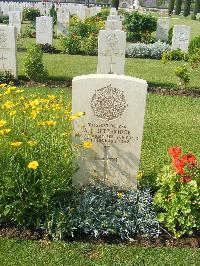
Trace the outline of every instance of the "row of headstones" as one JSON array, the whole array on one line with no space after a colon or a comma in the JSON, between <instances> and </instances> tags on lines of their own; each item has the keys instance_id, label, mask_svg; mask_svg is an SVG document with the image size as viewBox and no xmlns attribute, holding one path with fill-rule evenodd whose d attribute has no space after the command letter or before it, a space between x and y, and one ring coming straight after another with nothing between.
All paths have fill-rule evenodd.
<instances>
[{"instance_id":1,"label":"row of headstones","mask_svg":"<svg viewBox=\"0 0 200 266\"><path fill-rule=\"evenodd\" d=\"M94 16L99 12L101 11L101 7L97 6L93 6L89 8L82 4L68 4L62 3L64 4L56 4L56 9L58 13L69 13L72 15L76 15L82 20L89 16ZM31 3L23 2L25 3L9 2L0 2L0 9L3 14L4 15L8 15L10 11L18 11L22 13L24 8L28 8L33 7L38 8L40 11L41 15L47 15L49 14L52 3L40 3L42 2L35 3Z\"/></svg>"}]
</instances>

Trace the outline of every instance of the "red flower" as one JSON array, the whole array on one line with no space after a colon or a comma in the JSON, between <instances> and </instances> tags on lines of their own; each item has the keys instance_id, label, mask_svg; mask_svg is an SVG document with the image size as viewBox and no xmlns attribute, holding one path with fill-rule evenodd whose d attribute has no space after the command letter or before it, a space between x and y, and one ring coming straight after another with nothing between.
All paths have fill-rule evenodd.
<instances>
[{"instance_id":1,"label":"red flower","mask_svg":"<svg viewBox=\"0 0 200 266\"><path fill-rule=\"evenodd\" d=\"M189 176L184 176L180 178L180 181L183 183L188 183L193 179Z\"/></svg>"},{"instance_id":2,"label":"red flower","mask_svg":"<svg viewBox=\"0 0 200 266\"><path fill-rule=\"evenodd\" d=\"M186 163L188 163L195 164L196 162L196 157L191 153L189 153L182 156L182 161Z\"/></svg>"},{"instance_id":3,"label":"red flower","mask_svg":"<svg viewBox=\"0 0 200 266\"><path fill-rule=\"evenodd\" d=\"M185 173L184 169L185 163L181 160L178 158L173 158L173 159L172 163L174 168L177 172L177 173L182 175L183 174Z\"/></svg>"},{"instance_id":4,"label":"red flower","mask_svg":"<svg viewBox=\"0 0 200 266\"><path fill-rule=\"evenodd\" d=\"M177 147L171 147L168 149L168 153L174 158L179 156L180 155L182 151L180 147L176 146Z\"/></svg>"}]
</instances>

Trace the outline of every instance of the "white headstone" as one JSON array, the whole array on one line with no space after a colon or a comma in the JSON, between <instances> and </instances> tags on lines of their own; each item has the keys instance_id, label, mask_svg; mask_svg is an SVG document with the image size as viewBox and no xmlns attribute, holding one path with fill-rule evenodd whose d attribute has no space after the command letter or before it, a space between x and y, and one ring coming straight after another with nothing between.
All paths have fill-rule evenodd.
<instances>
[{"instance_id":1,"label":"white headstone","mask_svg":"<svg viewBox=\"0 0 200 266\"><path fill-rule=\"evenodd\" d=\"M126 34L124 31L114 30L116 31L108 30L101 30L99 31L98 44L98 66L97 73L102 74L106 74L110 73L117 74L124 74L125 55L126 45Z\"/></svg>"},{"instance_id":2,"label":"white headstone","mask_svg":"<svg viewBox=\"0 0 200 266\"><path fill-rule=\"evenodd\" d=\"M135 10L137 10L141 7L140 6L139 0L134 0L133 6Z\"/></svg>"},{"instance_id":3,"label":"white headstone","mask_svg":"<svg viewBox=\"0 0 200 266\"><path fill-rule=\"evenodd\" d=\"M50 44L52 47L53 43L53 18L51 17L46 16L36 17L36 43L39 44Z\"/></svg>"},{"instance_id":4,"label":"white headstone","mask_svg":"<svg viewBox=\"0 0 200 266\"><path fill-rule=\"evenodd\" d=\"M170 24L169 17L162 17L158 19L157 22L156 38L156 40L166 41L168 40L168 36L169 28Z\"/></svg>"},{"instance_id":5,"label":"white headstone","mask_svg":"<svg viewBox=\"0 0 200 266\"><path fill-rule=\"evenodd\" d=\"M57 35L62 34L62 35L66 35L67 34L67 30L69 27L69 21L70 17L69 13L57 13Z\"/></svg>"},{"instance_id":6,"label":"white headstone","mask_svg":"<svg viewBox=\"0 0 200 266\"><path fill-rule=\"evenodd\" d=\"M120 21L120 16L117 15L117 12L115 8L111 8L110 14L107 18L107 21L105 23L105 29L108 30L122 30L122 21Z\"/></svg>"},{"instance_id":7,"label":"white headstone","mask_svg":"<svg viewBox=\"0 0 200 266\"><path fill-rule=\"evenodd\" d=\"M20 35L21 33L21 12L19 11L9 11L9 26L15 26L17 30L17 34Z\"/></svg>"},{"instance_id":8,"label":"white headstone","mask_svg":"<svg viewBox=\"0 0 200 266\"><path fill-rule=\"evenodd\" d=\"M79 135L81 142L92 142L92 148L85 153L81 153L78 159L79 169L73 177L73 183L80 186L86 184L94 177L102 179L109 184L115 184L124 187L136 187L136 178L139 168L145 110L147 87L146 81L121 75L99 74L93 74L85 76L75 77L72 83L72 108L73 114L80 112L85 112L85 115L78 119L74 120L74 133Z\"/></svg>"},{"instance_id":9,"label":"white headstone","mask_svg":"<svg viewBox=\"0 0 200 266\"><path fill-rule=\"evenodd\" d=\"M17 78L17 69L16 50L16 28L13 26L0 25L0 71L3 72L7 71L11 73L13 76Z\"/></svg>"},{"instance_id":10,"label":"white headstone","mask_svg":"<svg viewBox=\"0 0 200 266\"><path fill-rule=\"evenodd\" d=\"M190 38L191 27L190 26L182 25L174 25L173 31L172 46L172 50L179 49L185 52L188 52L188 49Z\"/></svg>"}]
</instances>

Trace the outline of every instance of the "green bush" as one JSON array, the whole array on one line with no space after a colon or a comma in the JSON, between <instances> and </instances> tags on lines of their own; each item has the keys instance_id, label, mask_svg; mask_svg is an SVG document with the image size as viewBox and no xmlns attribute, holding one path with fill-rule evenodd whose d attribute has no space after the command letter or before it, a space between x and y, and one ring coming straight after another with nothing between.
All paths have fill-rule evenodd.
<instances>
[{"instance_id":1,"label":"green bush","mask_svg":"<svg viewBox=\"0 0 200 266\"><path fill-rule=\"evenodd\" d=\"M176 0L170 0L169 3L168 10L168 14L171 15L174 9L175 1Z\"/></svg>"},{"instance_id":2,"label":"green bush","mask_svg":"<svg viewBox=\"0 0 200 266\"><path fill-rule=\"evenodd\" d=\"M191 20L196 20L196 15L195 14L191 14Z\"/></svg>"},{"instance_id":3,"label":"green bush","mask_svg":"<svg viewBox=\"0 0 200 266\"><path fill-rule=\"evenodd\" d=\"M79 36L73 33L69 33L67 37L65 37L61 36L60 38L62 47L63 47L64 52L68 53L69 54L75 55L76 54L80 54L81 52L80 53L81 39L83 39Z\"/></svg>"},{"instance_id":4,"label":"green bush","mask_svg":"<svg viewBox=\"0 0 200 266\"><path fill-rule=\"evenodd\" d=\"M173 32L173 28L172 26L169 30L168 35L168 44L172 45L170 44L172 44Z\"/></svg>"},{"instance_id":5,"label":"green bush","mask_svg":"<svg viewBox=\"0 0 200 266\"><path fill-rule=\"evenodd\" d=\"M151 35L153 31L155 31L157 26L157 22L156 18L151 15L147 15L141 14L138 12L134 12L129 14L125 17L125 26L128 33L127 35L128 37L128 41L138 42L142 42L149 43L151 39Z\"/></svg>"},{"instance_id":6,"label":"green bush","mask_svg":"<svg viewBox=\"0 0 200 266\"><path fill-rule=\"evenodd\" d=\"M56 52L56 51L55 47L47 43L48 44L39 44L40 48L41 48L42 52L47 53L51 53L52 54Z\"/></svg>"},{"instance_id":7,"label":"green bush","mask_svg":"<svg viewBox=\"0 0 200 266\"><path fill-rule=\"evenodd\" d=\"M179 61L181 60L188 61L188 54L184 52L179 49L174 50L163 53L162 59L164 56L166 60L175 60Z\"/></svg>"},{"instance_id":8,"label":"green bush","mask_svg":"<svg viewBox=\"0 0 200 266\"><path fill-rule=\"evenodd\" d=\"M190 14L191 0L185 0L184 2L183 15L186 17Z\"/></svg>"},{"instance_id":9,"label":"green bush","mask_svg":"<svg viewBox=\"0 0 200 266\"><path fill-rule=\"evenodd\" d=\"M40 15L40 10L36 8L32 8L34 7L30 8L24 8L23 13L23 19L26 20L33 22L35 22L37 16L38 18Z\"/></svg>"},{"instance_id":10,"label":"green bush","mask_svg":"<svg viewBox=\"0 0 200 266\"><path fill-rule=\"evenodd\" d=\"M5 24L9 24L9 16L7 15L1 15L0 18L0 23Z\"/></svg>"},{"instance_id":11,"label":"green bush","mask_svg":"<svg viewBox=\"0 0 200 266\"><path fill-rule=\"evenodd\" d=\"M195 0L194 12L195 16L197 13L200 13L200 0Z\"/></svg>"},{"instance_id":12,"label":"green bush","mask_svg":"<svg viewBox=\"0 0 200 266\"><path fill-rule=\"evenodd\" d=\"M191 54L195 52L196 48L200 48L200 35L198 36L193 37L189 44L188 50L189 54Z\"/></svg>"},{"instance_id":13,"label":"green bush","mask_svg":"<svg viewBox=\"0 0 200 266\"><path fill-rule=\"evenodd\" d=\"M158 216L159 221L164 224L167 229L177 237L179 237L185 234L192 234L195 229L200 229L200 204L199 206L200 198L200 169L197 164L196 158L193 154L189 153L182 156L180 147L170 147L169 152L172 157L172 165L166 166L157 178L157 182L156 182L158 189L154 199L154 203L156 206L159 213Z\"/></svg>"},{"instance_id":14,"label":"green bush","mask_svg":"<svg viewBox=\"0 0 200 266\"><path fill-rule=\"evenodd\" d=\"M81 40L80 45L80 50L82 54L87 55L97 55L98 51L98 37L96 35L92 35L92 33L90 36L85 38Z\"/></svg>"},{"instance_id":15,"label":"green bush","mask_svg":"<svg viewBox=\"0 0 200 266\"><path fill-rule=\"evenodd\" d=\"M104 21L106 21L108 16L109 16L110 12L110 9L108 8L104 8L100 11L102 12L97 13L96 17L98 17Z\"/></svg>"},{"instance_id":16,"label":"green bush","mask_svg":"<svg viewBox=\"0 0 200 266\"><path fill-rule=\"evenodd\" d=\"M0 83L10 84L9 83L11 82L15 82L16 79L15 78L9 71L5 71L5 72L0 71Z\"/></svg>"},{"instance_id":17,"label":"green bush","mask_svg":"<svg viewBox=\"0 0 200 266\"><path fill-rule=\"evenodd\" d=\"M175 15L179 15L181 11L182 1L183 0L176 0L175 3Z\"/></svg>"},{"instance_id":18,"label":"green bush","mask_svg":"<svg viewBox=\"0 0 200 266\"><path fill-rule=\"evenodd\" d=\"M111 1L112 3L112 7L116 8L118 11L119 4L119 0L113 0Z\"/></svg>"},{"instance_id":19,"label":"green bush","mask_svg":"<svg viewBox=\"0 0 200 266\"><path fill-rule=\"evenodd\" d=\"M180 66L182 67L177 67L175 70L175 75L179 78L180 82L181 89L182 88L184 88L185 89L190 80L190 79L189 75L188 70L185 66Z\"/></svg>"},{"instance_id":20,"label":"green bush","mask_svg":"<svg viewBox=\"0 0 200 266\"><path fill-rule=\"evenodd\" d=\"M23 33L23 37L28 38L35 38L36 36L36 30L34 26L26 26L24 29Z\"/></svg>"},{"instance_id":21,"label":"green bush","mask_svg":"<svg viewBox=\"0 0 200 266\"><path fill-rule=\"evenodd\" d=\"M26 57L24 61L24 66L25 74L30 80L35 81L45 81L48 75L46 68L44 66L42 59L43 53L39 45L32 44L28 49Z\"/></svg>"}]
</instances>

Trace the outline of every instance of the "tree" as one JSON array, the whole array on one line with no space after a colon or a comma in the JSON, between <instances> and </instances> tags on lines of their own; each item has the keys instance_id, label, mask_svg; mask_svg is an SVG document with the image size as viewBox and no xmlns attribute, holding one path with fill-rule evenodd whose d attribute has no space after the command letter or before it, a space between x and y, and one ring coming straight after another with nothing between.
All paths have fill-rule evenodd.
<instances>
[{"instance_id":1,"label":"tree","mask_svg":"<svg viewBox=\"0 0 200 266\"><path fill-rule=\"evenodd\" d=\"M179 15L181 11L182 1L183 0L176 0L175 5L175 14L178 15Z\"/></svg>"},{"instance_id":2,"label":"tree","mask_svg":"<svg viewBox=\"0 0 200 266\"><path fill-rule=\"evenodd\" d=\"M184 7L183 14L186 18L190 13L191 0L185 0L184 3Z\"/></svg>"},{"instance_id":3,"label":"tree","mask_svg":"<svg viewBox=\"0 0 200 266\"><path fill-rule=\"evenodd\" d=\"M200 13L200 0L195 0L194 12L195 16L197 13Z\"/></svg>"},{"instance_id":4,"label":"tree","mask_svg":"<svg viewBox=\"0 0 200 266\"><path fill-rule=\"evenodd\" d=\"M168 14L171 15L174 9L175 0L170 0L168 10Z\"/></svg>"},{"instance_id":5,"label":"tree","mask_svg":"<svg viewBox=\"0 0 200 266\"><path fill-rule=\"evenodd\" d=\"M119 0L112 0L112 7L115 7L118 11L119 4Z\"/></svg>"}]
</instances>

